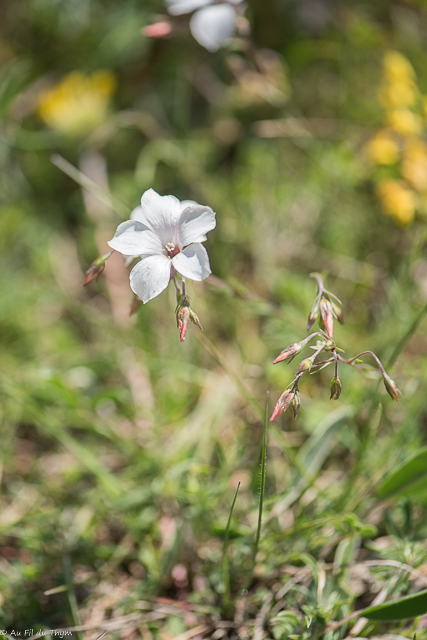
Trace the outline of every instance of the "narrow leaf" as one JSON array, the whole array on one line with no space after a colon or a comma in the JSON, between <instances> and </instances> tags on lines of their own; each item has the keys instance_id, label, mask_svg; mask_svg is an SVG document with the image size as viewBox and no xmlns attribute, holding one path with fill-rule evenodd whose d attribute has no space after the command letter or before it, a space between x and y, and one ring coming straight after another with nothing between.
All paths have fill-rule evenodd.
<instances>
[{"instance_id":1,"label":"narrow leaf","mask_svg":"<svg viewBox=\"0 0 427 640\"><path fill-rule=\"evenodd\" d=\"M374 606L363 610L363 616L369 620L384 621L388 621L403 620L416 617L427 613L427 589L423 591L403 597L391 602Z\"/></svg>"},{"instance_id":2,"label":"narrow leaf","mask_svg":"<svg viewBox=\"0 0 427 640\"><path fill-rule=\"evenodd\" d=\"M408 494L419 493L427 489L427 446L401 464L393 474L386 479L378 489L377 494L380 499L384 499L397 494Z\"/></svg>"}]
</instances>

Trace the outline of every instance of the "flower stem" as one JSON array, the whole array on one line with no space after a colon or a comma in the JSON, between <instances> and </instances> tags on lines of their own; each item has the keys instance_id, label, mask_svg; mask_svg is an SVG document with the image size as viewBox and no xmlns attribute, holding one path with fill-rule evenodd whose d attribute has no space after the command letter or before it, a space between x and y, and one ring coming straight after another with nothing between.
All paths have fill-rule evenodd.
<instances>
[{"instance_id":1,"label":"flower stem","mask_svg":"<svg viewBox=\"0 0 427 640\"><path fill-rule=\"evenodd\" d=\"M181 296L181 290L177 282L176 277L176 272L174 267L172 265L171 270L171 276L178 295ZM184 290L183 293L184 295Z\"/></svg>"}]
</instances>

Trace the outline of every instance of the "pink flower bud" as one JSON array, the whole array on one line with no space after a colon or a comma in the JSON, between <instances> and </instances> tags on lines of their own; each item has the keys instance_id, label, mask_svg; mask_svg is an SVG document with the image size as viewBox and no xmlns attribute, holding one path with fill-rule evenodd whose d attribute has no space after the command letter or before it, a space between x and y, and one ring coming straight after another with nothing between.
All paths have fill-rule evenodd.
<instances>
[{"instance_id":1,"label":"pink flower bud","mask_svg":"<svg viewBox=\"0 0 427 640\"><path fill-rule=\"evenodd\" d=\"M104 271L106 262L110 257L114 251L107 252L108 253L97 258L86 272L86 277L82 285L84 287L94 280L96 280L99 276Z\"/></svg>"},{"instance_id":2,"label":"pink flower bud","mask_svg":"<svg viewBox=\"0 0 427 640\"><path fill-rule=\"evenodd\" d=\"M156 23L146 26L141 29L142 34L147 37L152 38L163 38L171 34L173 29L172 24L166 21L161 21Z\"/></svg>"},{"instance_id":3,"label":"pink flower bud","mask_svg":"<svg viewBox=\"0 0 427 640\"><path fill-rule=\"evenodd\" d=\"M293 359L303 348L307 343L309 339L305 339L297 343L294 343L289 346L280 353L278 357L274 360L273 364L276 364L282 361L289 360Z\"/></svg>"},{"instance_id":4,"label":"pink flower bud","mask_svg":"<svg viewBox=\"0 0 427 640\"><path fill-rule=\"evenodd\" d=\"M190 310L188 306L182 306L179 310L177 315L179 332L180 334L180 340L182 343L185 339L186 334L190 318Z\"/></svg>"},{"instance_id":5,"label":"pink flower bud","mask_svg":"<svg viewBox=\"0 0 427 640\"><path fill-rule=\"evenodd\" d=\"M328 335L333 340L333 315L331 303L327 299L323 298L320 302L320 311L323 324Z\"/></svg>"},{"instance_id":6,"label":"pink flower bud","mask_svg":"<svg viewBox=\"0 0 427 640\"><path fill-rule=\"evenodd\" d=\"M295 396L294 392L289 390L285 390L283 394L280 397L276 404L275 408L271 417L269 421L273 421L281 414L291 405L293 401Z\"/></svg>"},{"instance_id":7,"label":"pink flower bud","mask_svg":"<svg viewBox=\"0 0 427 640\"><path fill-rule=\"evenodd\" d=\"M399 395L397 394L402 394L400 390L398 389L396 384L394 380L393 380L385 373L384 375L383 373L385 387L387 391L393 400L399 402Z\"/></svg>"},{"instance_id":8,"label":"pink flower bud","mask_svg":"<svg viewBox=\"0 0 427 640\"><path fill-rule=\"evenodd\" d=\"M307 329L307 331L309 331L318 318L318 309L315 309L317 310L311 312L308 318Z\"/></svg>"}]
</instances>

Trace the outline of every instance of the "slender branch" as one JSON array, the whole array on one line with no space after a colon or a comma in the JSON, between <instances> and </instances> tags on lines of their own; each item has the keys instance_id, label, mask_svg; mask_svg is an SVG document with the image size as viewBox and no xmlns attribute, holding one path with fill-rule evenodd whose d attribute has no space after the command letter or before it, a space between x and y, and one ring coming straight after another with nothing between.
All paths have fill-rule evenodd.
<instances>
[{"instance_id":1,"label":"slender branch","mask_svg":"<svg viewBox=\"0 0 427 640\"><path fill-rule=\"evenodd\" d=\"M372 356L377 363L383 375L386 375L386 372L379 358L371 351L363 351L352 358L350 359L346 359L341 356L337 353L337 359L345 364L350 365L356 360L362 356L367 354Z\"/></svg>"}]
</instances>

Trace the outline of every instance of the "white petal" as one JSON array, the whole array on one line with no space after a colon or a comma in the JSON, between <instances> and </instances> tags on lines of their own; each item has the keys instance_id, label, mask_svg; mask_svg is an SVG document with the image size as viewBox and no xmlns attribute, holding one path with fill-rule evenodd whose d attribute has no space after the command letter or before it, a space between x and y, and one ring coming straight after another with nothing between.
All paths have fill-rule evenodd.
<instances>
[{"instance_id":1,"label":"white petal","mask_svg":"<svg viewBox=\"0 0 427 640\"><path fill-rule=\"evenodd\" d=\"M170 280L171 260L163 255L152 255L143 257L135 266L130 273L130 285L133 292L141 298L145 303L157 296L166 288Z\"/></svg>"},{"instance_id":2,"label":"white petal","mask_svg":"<svg viewBox=\"0 0 427 640\"><path fill-rule=\"evenodd\" d=\"M216 227L215 213L210 207L194 204L187 207L181 214L178 223L179 234L182 245L184 247L192 243L199 243L206 240L206 234Z\"/></svg>"},{"instance_id":3,"label":"white petal","mask_svg":"<svg viewBox=\"0 0 427 640\"><path fill-rule=\"evenodd\" d=\"M137 206L131 213L130 218L131 220L135 220L145 224L145 219L143 214L143 210L141 206Z\"/></svg>"},{"instance_id":4,"label":"white petal","mask_svg":"<svg viewBox=\"0 0 427 640\"><path fill-rule=\"evenodd\" d=\"M163 249L161 238L145 225L138 221L134 220L129 220L120 224L117 229L114 238L107 243L111 248L125 255L144 255L161 254Z\"/></svg>"},{"instance_id":5,"label":"white petal","mask_svg":"<svg viewBox=\"0 0 427 640\"><path fill-rule=\"evenodd\" d=\"M192 205L196 205L199 204L195 201L191 200L184 200L180 202L181 212L185 210L188 206Z\"/></svg>"},{"instance_id":6,"label":"white petal","mask_svg":"<svg viewBox=\"0 0 427 640\"><path fill-rule=\"evenodd\" d=\"M166 0L168 6L168 10L170 14L175 15L180 15L191 12L199 8L210 4L211 0Z\"/></svg>"},{"instance_id":7,"label":"white petal","mask_svg":"<svg viewBox=\"0 0 427 640\"><path fill-rule=\"evenodd\" d=\"M203 280L209 276L211 272L208 255L205 248L202 244L197 243L189 245L189 246L172 258L173 267L183 276L192 280L199 281Z\"/></svg>"},{"instance_id":8,"label":"white petal","mask_svg":"<svg viewBox=\"0 0 427 640\"><path fill-rule=\"evenodd\" d=\"M235 10L229 4L219 4L205 7L194 13L190 20L190 28L193 36L203 47L212 52L216 51L234 35L235 29Z\"/></svg>"},{"instance_id":9,"label":"white petal","mask_svg":"<svg viewBox=\"0 0 427 640\"><path fill-rule=\"evenodd\" d=\"M141 204L136 215L138 220L146 225L159 235L162 241L162 247L169 242L173 242L176 246L179 241L177 228L177 224L181 211L180 201L172 195L161 196L152 189L150 189L143 194L141 200Z\"/></svg>"}]
</instances>

